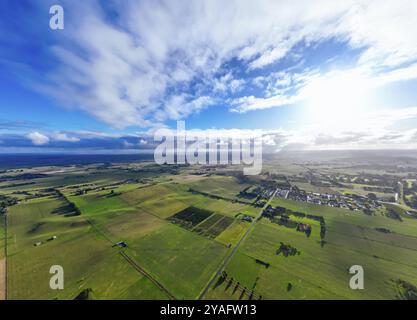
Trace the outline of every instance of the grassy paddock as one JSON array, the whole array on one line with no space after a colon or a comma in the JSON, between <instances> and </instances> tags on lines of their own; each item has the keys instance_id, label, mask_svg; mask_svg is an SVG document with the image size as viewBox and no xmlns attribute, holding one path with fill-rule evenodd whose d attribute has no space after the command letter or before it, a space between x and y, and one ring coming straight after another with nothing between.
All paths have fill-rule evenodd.
<instances>
[{"instance_id":1,"label":"grassy paddock","mask_svg":"<svg viewBox=\"0 0 417 320\"><path fill-rule=\"evenodd\" d=\"M95 298L107 299L130 298L165 298L164 294L149 281L133 269L123 259L108 241L95 232L88 224L80 223L83 217L67 217L53 213L61 204L58 199L46 198L28 202L10 208L9 223L9 255L8 259L9 271L8 283L10 299L72 299L81 291L86 288L93 288ZM60 265L64 268L65 282L65 290L56 291L49 288L49 268L53 265ZM51 241L46 240L54 234L58 239ZM37 247L33 244L41 240L43 244ZM127 297L128 289L130 293Z\"/></svg>"},{"instance_id":2,"label":"grassy paddock","mask_svg":"<svg viewBox=\"0 0 417 320\"><path fill-rule=\"evenodd\" d=\"M227 249L222 245L172 224L168 224L156 231L147 235L129 246L129 251L138 263L148 270L175 295L177 299L194 299L204 287L216 269L225 254Z\"/></svg>"},{"instance_id":3,"label":"grassy paddock","mask_svg":"<svg viewBox=\"0 0 417 320\"><path fill-rule=\"evenodd\" d=\"M293 229L275 224L263 218L252 231L226 269L228 274L247 288L252 288L266 299L398 299L394 279L400 279L417 284L417 254L415 248L417 238L404 234L385 234L367 226L369 217L361 214L352 217L347 210L341 210L317 206L306 206L302 203L287 201L279 201L280 205L294 210L317 215L321 212L326 220L327 230L324 247L320 242L314 224L312 234L309 238ZM348 283L351 276L348 272L349 267L356 264L363 265L365 272L365 290L350 290ZM296 248L301 254L286 257L276 254L281 242ZM402 229L395 221L381 217L372 217L377 219L375 225L396 226L398 231ZM227 292L221 286L210 291L208 298L223 298ZM256 262L258 260L268 263L268 268ZM230 294L229 298L236 298L236 294ZM409 226L403 229L409 232Z\"/></svg>"}]
</instances>

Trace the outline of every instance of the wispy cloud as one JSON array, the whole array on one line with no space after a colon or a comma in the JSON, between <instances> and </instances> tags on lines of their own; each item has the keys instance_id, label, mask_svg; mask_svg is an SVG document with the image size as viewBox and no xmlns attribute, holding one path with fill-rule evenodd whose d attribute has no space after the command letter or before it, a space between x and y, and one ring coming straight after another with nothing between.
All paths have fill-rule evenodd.
<instances>
[{"instance_id":1,"label":"wispy cloud","mask_svg":"<svg viewBox=\"0 0 417 320\"><path fill-rule=\"evenodd\" d=\"M74 136L70 136L70 135L64 132L57 132L52 134L53 139L57 141L72 142L76 142L80 141L80 138Z\"/></svg>"},{"instance_id":2,"label":"wispy cloud","mask_svg":"<svg viewBox=\"0 0 417 320\"><path fill-rule=\"evenodd\" d=\"M276 68L267 69L283 59L293 59L295 65L306 56L314 45L332 39L359 51L352 68L362 68L375 85L416 77L415 65L409 65L417 59L417 6L414 0L393 1L359 0L336 1L330 0L308 1L215 1L138 1L112 2L112 15L98 1L86 2L63 1L68 12L84 12L69 18L61 40L50 48L55 60L46 76L32 84L37 89L69 106L79 108L105 123L117 128L132 126L146 127L172 119L183 119L214 104L229 106L232 111L244 112L297 103L302 97L301 85L307 85L306 80L294 79L296 75L308 77L311 71L310 65L297 73L289 69L279 78L272 79L271 74L277 74ZM327 76L317 69L318 77Z\"/></svg>"}]
</instances>

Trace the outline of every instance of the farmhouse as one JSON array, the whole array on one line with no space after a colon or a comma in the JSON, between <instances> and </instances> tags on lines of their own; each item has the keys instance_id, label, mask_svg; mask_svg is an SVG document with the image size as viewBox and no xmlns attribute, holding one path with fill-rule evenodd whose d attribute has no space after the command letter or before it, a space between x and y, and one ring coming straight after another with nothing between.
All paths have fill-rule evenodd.
<instances>
[{"instance_id":1,"label":"farmhouse","mask_svg":"<svg viewBox=\"0 0 417 320\"><path fill-rule=\"evenodd\" d=\"M127 248L127 244L123 241L120 241L118 242L111 247L113 247L117 246L125 248L126 246Z\"/></svg>"},{"instance_id":2,"label":"farmhouse","mask_svg":"<svg viewBox=\"0 0 417 320\"><path fill-rule=\"evenodd\" d=\"M252 217L247 215L243 215L241 219L244 221L248 222L252 222L253 218Z\"/></svg>"}]
</instances>

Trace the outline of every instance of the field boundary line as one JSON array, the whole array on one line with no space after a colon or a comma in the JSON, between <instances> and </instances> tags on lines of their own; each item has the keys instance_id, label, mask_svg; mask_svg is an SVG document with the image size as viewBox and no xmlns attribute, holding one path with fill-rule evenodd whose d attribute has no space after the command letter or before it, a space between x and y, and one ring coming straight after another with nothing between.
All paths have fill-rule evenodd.
<instances>
[{"instance_id":1,"label":"field boundary line","mask_svg":"<svg viewBox=\"0 0 417 320\"><path fill-rule=\"evenodd\" d=\"M212 193L200 191L192 188L191 188L187 191L194 194L198 194L206 197L211 198L218 200L221 200L234 203L238 203L246 205L251 205L254 203L252 202L245 202L245 201L233 198L229 198L218 195Z\"/></svg>"},{"instance_id":2,"label":"field boundary line","mask_svg":"<svg viewBox=\"0 0 417 320\"><path fill-rule=\"evenodd\" d=\"M127 254L122 250L118 252L120 253L120 255L136 270L147 278L153 283L171 299L176 300L175 296L168 291L162 284L146 271L141 267Z\"/></svg>"},{"instance_id":3,"label":"field boundary line","mask_svg":"<svg viewBox=\"0 0 417 320\"><path fill-rule=\"evenodd\" d=\"M227 255L214 274L204 289L198 297L198 300L202 300L208 291L212 286L217 278L226 267L234 255L241 244L246 238L255 225L260 219L262 216L263 211L264 211L275 196L278 190L277 188L265 204L261 209L259 213L253 220L251 224L233 248L231 252Z\"/></svg>"},{"instance_id":4,"label":"field boundary line","mask_svg":"<svg viewBox=\"0 0 417 320\"><path fill-rule=\"evenodd\" d=\"M162 291L172 300L176 300L176 299L173 294L172 294L157 280L145 270L141 267L127 254L122 250L120 250L119 253L132 267L147 278ZM90 221L89 217L85 217L90 226L96 234L100 235L101 236L106 240L113 244L115 243L109 236L91 220ZM158 216L152 214L148 212L148 214L150 214L156 217ZM65 194L64 197L66 198Z\"/></svg>"}]
</instances>

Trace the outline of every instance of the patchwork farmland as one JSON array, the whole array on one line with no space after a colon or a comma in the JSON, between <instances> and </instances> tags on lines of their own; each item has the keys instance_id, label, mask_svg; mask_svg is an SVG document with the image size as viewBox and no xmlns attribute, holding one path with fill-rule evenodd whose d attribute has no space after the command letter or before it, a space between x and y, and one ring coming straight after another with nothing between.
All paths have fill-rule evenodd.
<instances>
[{"instance_id":1,"label":"patchwork farmland","mask_svg":"<svg viewBox=\"0 0 417 320\"><path fill-rule=\"evenodd\" d=\"M135 170L130 165L113 167L90 166L89 168L72 167L63 173L46 174L47 168L40 169L44 175L26 179L23 185L0 183L0 193L7 203L7 257L5 251L6 229L3 221L0 225L1 257L7 267L7 299L198 299L406 299L413 297L417 276L417 219L406 214L407 210L393 204L380 205L372 214L288 199L285 190L292 179L268 173L250 180L228 170L202 175L201 168L185 167L172 172L157 172L154 166L140 163ZM65 269L65 290L54 291L49 288L49 267L59 265ZM351 265L362 265L366 273L365 290L351 290L349 285Z\"/></svg>"}]
</instances>

